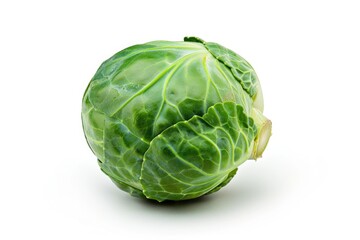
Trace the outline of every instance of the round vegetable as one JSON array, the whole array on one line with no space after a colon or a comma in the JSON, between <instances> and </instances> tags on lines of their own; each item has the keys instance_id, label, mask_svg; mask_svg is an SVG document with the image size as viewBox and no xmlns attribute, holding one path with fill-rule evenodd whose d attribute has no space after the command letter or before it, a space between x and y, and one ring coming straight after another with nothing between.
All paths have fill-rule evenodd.
<instances>
[{"instance_id":1,"label":"round vegetable","mask_svg":"<svg viewBox=\"0 0 360 240\"><path fill-rule=\"evenodd\" d=\"M229 182L235 174L238 166L247 160L259 158L266 147L271 131L271 123L263 114L263 99L260 84L254 70L247 61L232 51L218 44L207 42L195 37L186 37L183 42L155 41L129 47L117 53L102 64L89 84L83 97L82 112L82 121L86 140L97 158L101 169L118 187L134 196L143 197L159 201L192 199L218 190Z\"/></svg>"}]
</instances>

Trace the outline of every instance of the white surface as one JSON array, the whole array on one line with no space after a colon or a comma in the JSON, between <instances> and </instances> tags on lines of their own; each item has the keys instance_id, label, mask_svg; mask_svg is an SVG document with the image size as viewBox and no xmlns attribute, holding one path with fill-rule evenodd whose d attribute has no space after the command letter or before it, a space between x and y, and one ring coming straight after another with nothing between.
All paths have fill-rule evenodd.
<instances>
[{"instance_id":1,"label":"white surface","mask_svg":"<svg viewBox=\"0 0 360 240\"><path fill-rule=\"evenodd\" d=\"M0 5L1 124L0 217L1 224L0 239L224 239L228 237L246 239L359 239L360 206L359 185L360 180L359 131L360 34L359 29L360 16L355 1L153 1L36 1L2 1ZM227 187L217 193L197 201L174 204L160 204L148 203L132 197L117 189L100 170L83 136L80 117L82 95L89 81L102 61L129 45L160 39L169 40L180 40L187 35L196 35L208 41L217 42L239 53L254 66L262 83L265 100L265 114L273 121L273 135L262 159L247 162L241 166L237 175Z\"/></svg>"}]
</instances>

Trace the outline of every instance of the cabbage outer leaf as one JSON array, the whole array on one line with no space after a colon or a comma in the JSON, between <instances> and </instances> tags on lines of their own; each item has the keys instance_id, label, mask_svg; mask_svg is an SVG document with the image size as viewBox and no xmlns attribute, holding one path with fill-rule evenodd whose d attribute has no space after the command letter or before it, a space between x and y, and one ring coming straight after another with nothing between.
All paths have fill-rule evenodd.
<instances>
[{"instance_id":1,"label":"cabbage outer leaf","mask_svg":"<svg viewBox=\"0 0 360 240\"><path fill-rule=\"evenodd\" d=\"M149 149L145 152L140 181L143 187L143 191L146 197L160 201L169 200L181 200L195 198L217 189L224 181L235 175L234 171L238 166L249 158L251 151L254 138L256 135L256 128L252 119L244 114L243 107L232 102L216 104L208 109L207 113L203 116L195 116L187 121L181 121L170 127L157 136L151 141Z\"/></svg>"}]
</instances>

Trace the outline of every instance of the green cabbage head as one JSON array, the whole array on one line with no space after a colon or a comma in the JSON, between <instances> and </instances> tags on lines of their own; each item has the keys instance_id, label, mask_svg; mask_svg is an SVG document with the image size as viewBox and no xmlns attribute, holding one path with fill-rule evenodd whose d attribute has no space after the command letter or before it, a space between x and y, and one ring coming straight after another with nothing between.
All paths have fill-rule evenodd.
<instances>
[{"instance_id":1,"label":"green cabbage head","mask_svg":"<svg viewBox=\"0 0 360 240\"><path fill-rule=\"evenodd\" d=\"M85 135L88 144L97 158L101 169L118 187L134 196L143 197L159 201L192 199L217 191L228 183L236 173L238 166L247 160L260 157L266 146L271 133L271 122L263 116L263 97L259 81L253 68L247 61L234 52L216 43L207 42L195 37L187 37L182 41L155 41L129 47L115 54L101 65L87 87L82 102L82 122Z\"/></svg>"}]
</instances>

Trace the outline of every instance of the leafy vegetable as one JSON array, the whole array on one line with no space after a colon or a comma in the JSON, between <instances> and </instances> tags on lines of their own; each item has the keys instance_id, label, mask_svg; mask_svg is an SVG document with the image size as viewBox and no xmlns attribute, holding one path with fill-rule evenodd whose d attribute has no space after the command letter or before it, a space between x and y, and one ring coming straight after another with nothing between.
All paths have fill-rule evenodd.
<instances>
[{"instance_id":1,"label":"leafy vegetable","mask_svg":"<svg viewBox=\"0 0 360 240\"><path fill-rule=\"evenodd\" d=\"M260 84L254 70L247 61L232 51L216 43L209 43L195 37L186 37L183 42L158 41L132 46L117 53L101 65L85 91L82 108L82 123L87 142L97 158L101 169L118 187L134 196L143 197L159 201L192 199L218 190L229 182L235 174L238 166L247 160L258 158L265 149L271 133L271 122L263 116L263 99Z\"/></svg>"}]
</instances>

